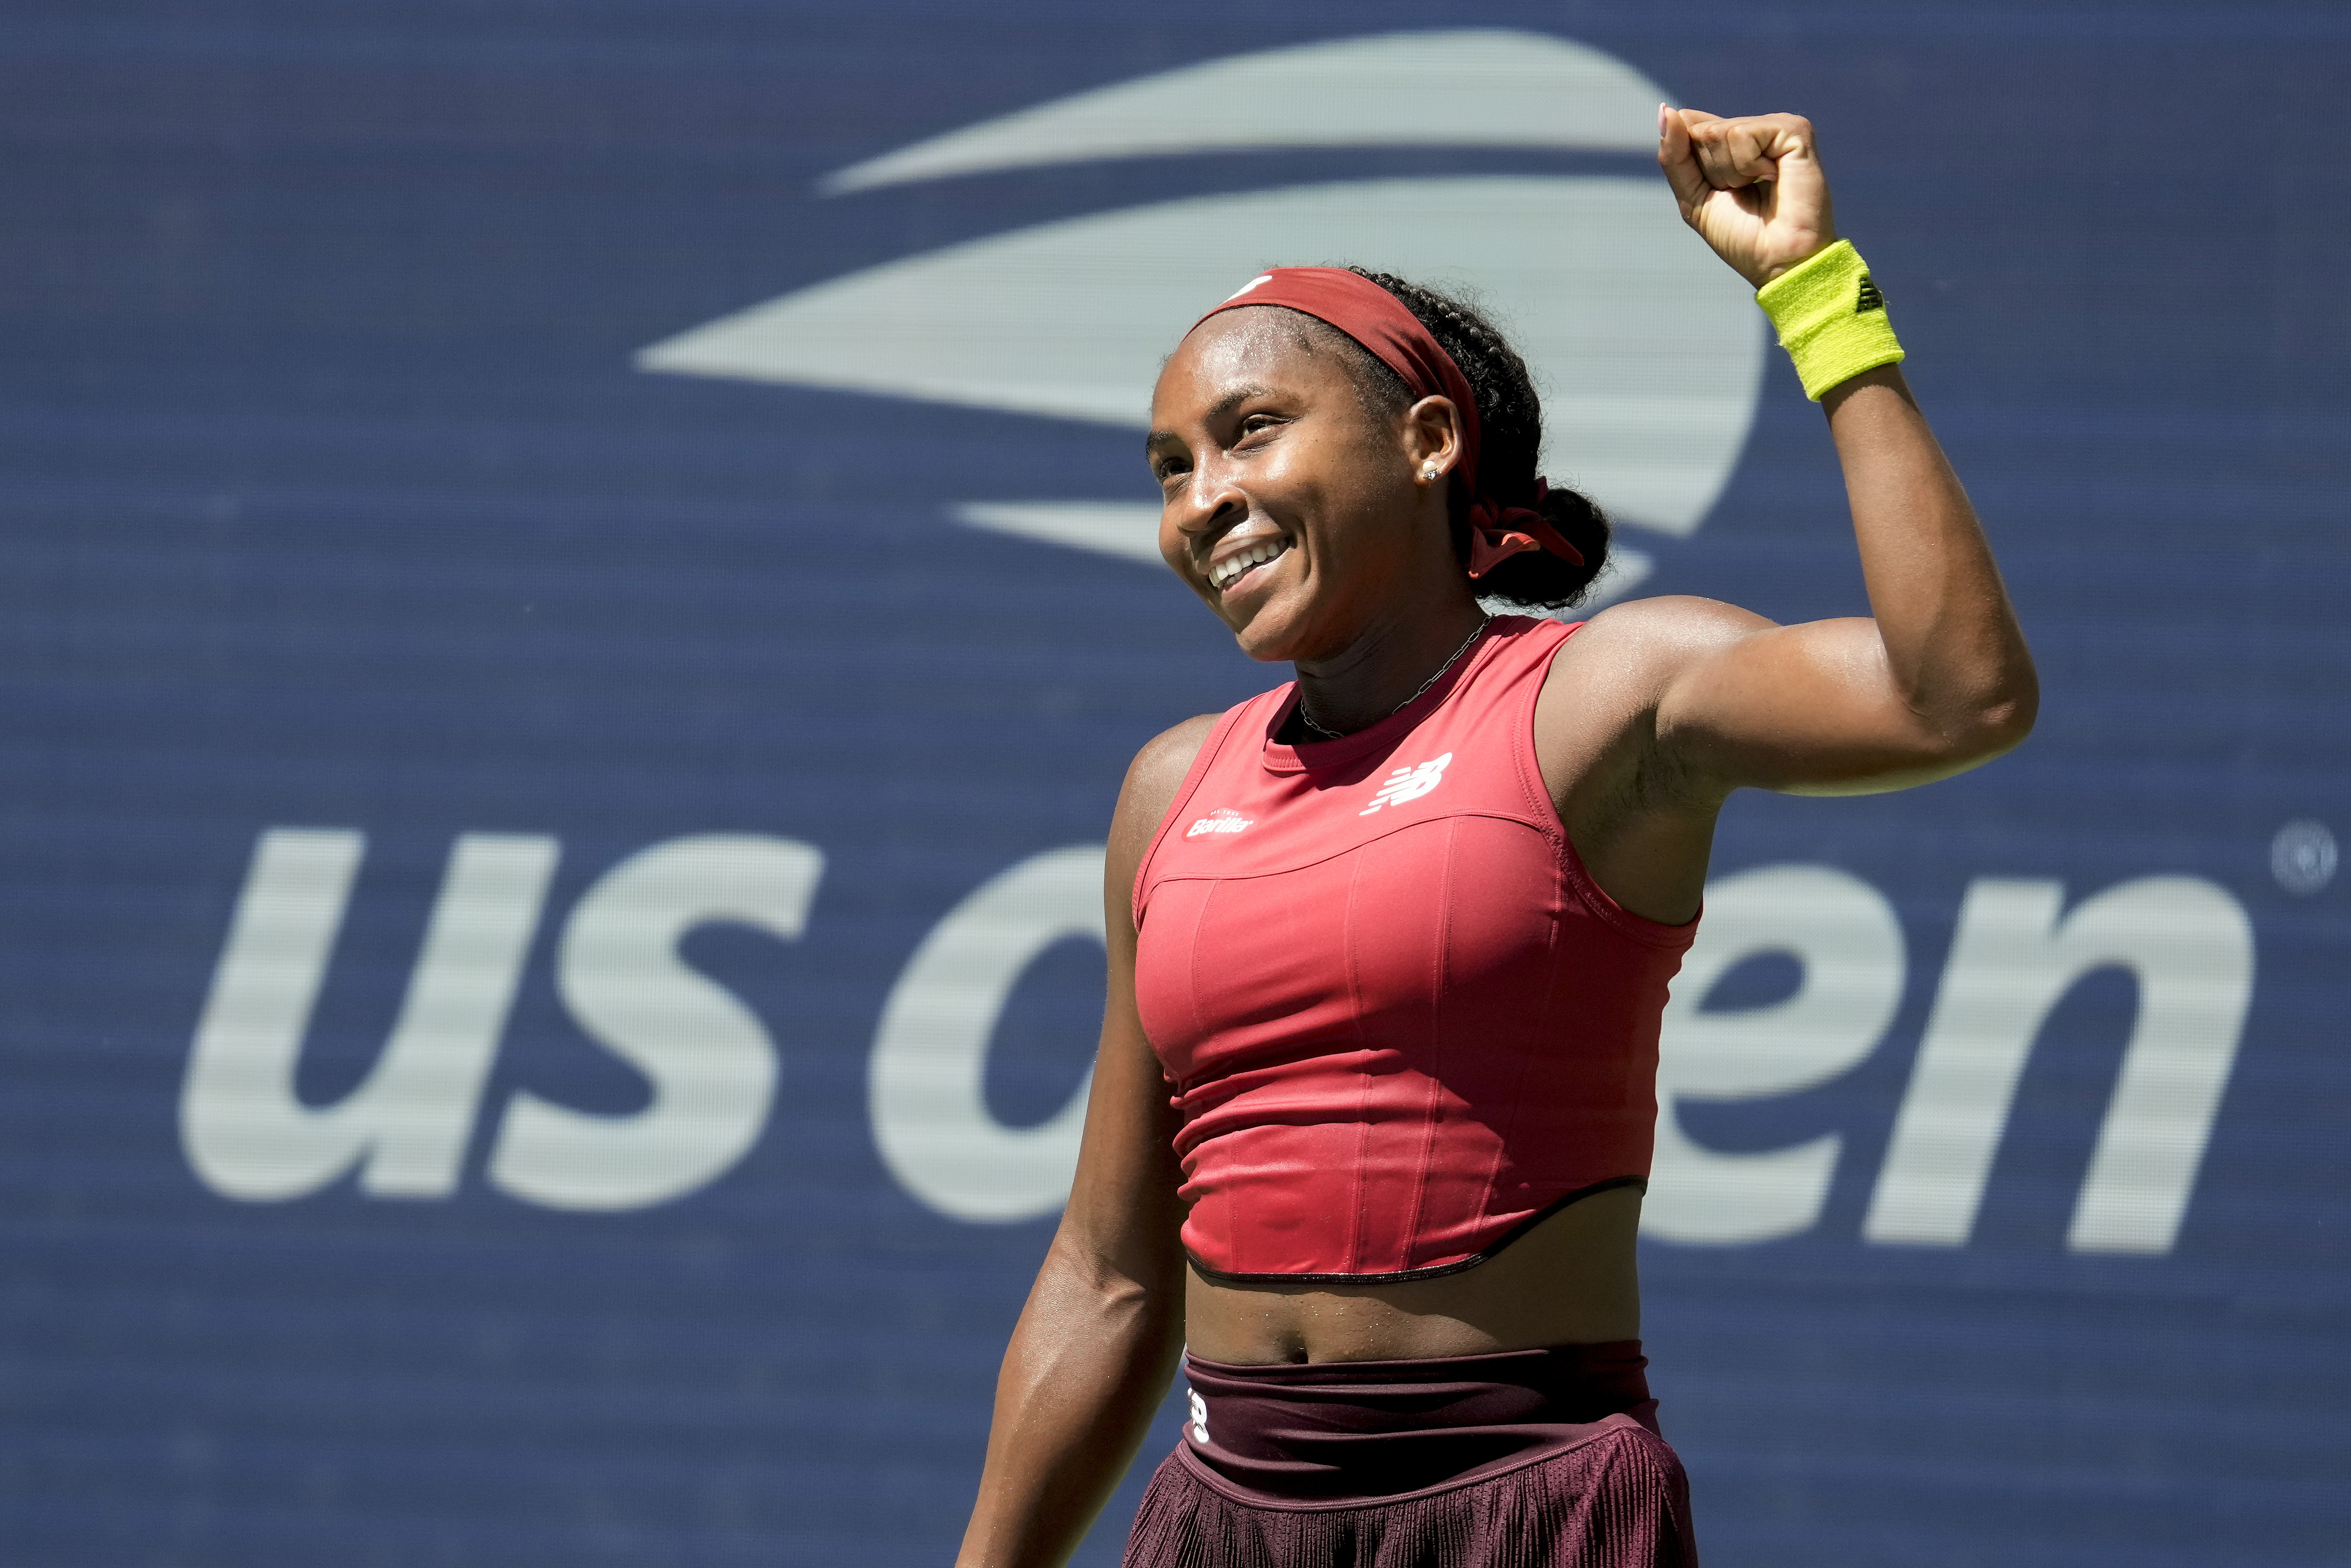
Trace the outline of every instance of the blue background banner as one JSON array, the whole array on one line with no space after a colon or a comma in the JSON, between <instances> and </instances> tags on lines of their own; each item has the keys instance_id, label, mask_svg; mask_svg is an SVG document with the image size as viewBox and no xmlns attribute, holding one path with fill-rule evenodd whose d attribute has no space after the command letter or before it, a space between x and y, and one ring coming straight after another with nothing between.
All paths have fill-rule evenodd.
<instances>
[{"instance_id":1,"label":"blue background banner","mask_svg":"<svg viewBox=\"0 0 2351 1568\"><path fill-rule=\"evenodd\" d=\"M1152 368L1186 319L1266 262L1353 261L1474 286L1527 344L1552 400L1551 472L1584 482L1624 522L1614 592L1707 593L1788 622L1865 610L1832 450L1736 280L1678 228L1647 152L1658 97L1720 111L1802 110L1820 125L1842 227L1865 248L1910 350L1910 375L1987 520L2043 668L2043 716L2023 751L1960 780L1869 800L1738 799L1725 813L1705 930L1667 1019L1659 1165L1643 1254L1653 1375L1717 1565L2283 1565L2351 1561L2351 1059L2343 1029L2351 486L2351 184L2325 129L2351 68L2351 18L2325 5L1174 6L611 0L248 4L0 6L0 1557L16 1565L944 1563L977 1480L997 1359L1063 1199L1100 992L1099 846L1124 763L1153 733L1274 685L1147 555L1152 497L1136 440ZM1140 1468L1082 1555L1114 1563Z\"/></svg>"}]
</instances>

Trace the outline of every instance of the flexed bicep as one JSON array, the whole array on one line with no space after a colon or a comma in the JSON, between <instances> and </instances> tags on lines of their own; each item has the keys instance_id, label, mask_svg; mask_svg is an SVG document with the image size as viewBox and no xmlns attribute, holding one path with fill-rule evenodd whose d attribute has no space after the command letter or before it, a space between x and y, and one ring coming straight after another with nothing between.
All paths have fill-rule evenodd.
<instances>
[{"instance_id":1,"label":"flexed bicep","mask_svg":"<svg viewBox=\"0 0 2351 1568\"><path fill-rule=\"evenodd\" d=\"M1818 794L1879 792L1913 787L1980 765L2022 738L1987 727L1974 715L1955 717L1918 705L1896 675L1876 621L1849 617L1780 627L1719 605L1688 612L1706 623L1706 646L1690 655L1663 687L1656 715L1657 746L1687 776L1707 781L1718 794L1742 787Z\"/></svg>"}]
</instances>

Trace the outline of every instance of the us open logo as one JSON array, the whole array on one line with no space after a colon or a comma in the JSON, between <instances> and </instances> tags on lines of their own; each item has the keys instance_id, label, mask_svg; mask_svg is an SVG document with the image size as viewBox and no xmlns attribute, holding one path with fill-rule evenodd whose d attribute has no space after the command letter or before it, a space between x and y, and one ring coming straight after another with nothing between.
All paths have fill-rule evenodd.
<instances>
[{"instance_id":1,"label":"us open logo","mask_svg":"<svg viewBox=\"0 0 2351 1568\"><path fill-rule=\"evenodd\" d=\"M1500 319L1535 372L1550 427L1545 470L1592 493L1628 531L1587 606L1626 593L1650 573L1655 558L1634 541L1686 538L1703 523L1743 448L1760 392L1766 338L1746 287L1688 233L1652 165L1660 86L1614 56L1552 36L1509 30L1449 30L1362 37L1224 57L1066 97L931 138L832 173L818 188L825 197L1017 170L1200 154L1429 148L1567 155L1596 173L1462 173L1349 179L1191 196L1015 230L906 257L810 286L657 341L635 357L650 371L854 391L1142 430L1160 361L1200 312L1270 264L1358 264L1469 289ZM1011 497L945 497L958 523L1158 566L1156 502Z\"/></svg>"}]
</instances>

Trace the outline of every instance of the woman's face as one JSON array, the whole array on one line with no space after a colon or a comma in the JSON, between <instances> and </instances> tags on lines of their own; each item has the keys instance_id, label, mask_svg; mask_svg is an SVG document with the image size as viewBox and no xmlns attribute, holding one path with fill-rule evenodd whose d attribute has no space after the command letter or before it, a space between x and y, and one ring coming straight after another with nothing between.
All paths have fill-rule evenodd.
<instances>
[{"instance_id":1,"label":"woman's face","mask_svg":"<svg viewBox=\"0 0 2351 1568\"><path fill-rule=\"evenodd\" d=\"M1193 329L1164 367L1155 392L1148 457L1165 498L1159 549L1169 565L1233 631L1243 650L1258 660L1306 660L1335 656L1386 617L1423 609L1438 585L1460 578L1447 532L1445 476L1455 462L1451 403L1432 398L1387 417L1368 407L1348 363L1349 346L1332 330L1289 310L1252 308L1224 311ZM1439 465L1433 482L1418 477L1425 463Z\"/></svg>"}]
</instances>

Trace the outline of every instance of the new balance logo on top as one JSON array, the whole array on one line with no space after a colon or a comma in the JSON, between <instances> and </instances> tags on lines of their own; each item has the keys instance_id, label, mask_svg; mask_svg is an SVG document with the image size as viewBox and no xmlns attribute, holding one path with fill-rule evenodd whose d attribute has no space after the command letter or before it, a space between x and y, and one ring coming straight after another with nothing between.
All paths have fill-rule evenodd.
<instances>
[{"instance_id":1,"label":"new balance logo on top","mask_svg":"<svg viewBox=\"0 0 2351 1568\"><path fill-rule=\"evenodd\" d=\"M1377 788L1374 803L1358 814L1370 815L1385 806L1393 806L1425 796L1434 790L1441 781L1443 771L1453 759L1454 753L1448 752L1435 759L1414 766L1399 767Z\"/></svg>"},{"instance_id":2,"label":"new balance logo on top","mask_svg":"<svg viewBox=\"0 0 2351 1568\"><path fill-rule=\"evenodd\" d=\"M1861 277L1855 310L1856 314L1882 310L1886 308L1884 298L1868 273L1865 272Z\"/></svg>"},{"instance_id":3,"label":"new balance logo on top","mask_svg":"<svg viewBox=\"0 0 2351 1568\"><path fill-rule=\"evenodd\" d=\"M1207 1411L1202 1396L1195 1390L1187 1389L1190 1417L1189 1434L1196 1444L1206 1446L1211 1441L1207 1423Z\"/></svg>"},{"instance_id":4,"label":"new balance logo on top","mask_svg":"<svg viewBox=\"0 0 2351 1568\"><path fill-rule=\"evenodd\" d=\"M1238 833L1253 824L1254 820L1229 809L1219 808L1207 817L1195 821L1186 831L1186 837L1189 839L1207 834L1227 834Z\"/></svg>"}]
</instances>

